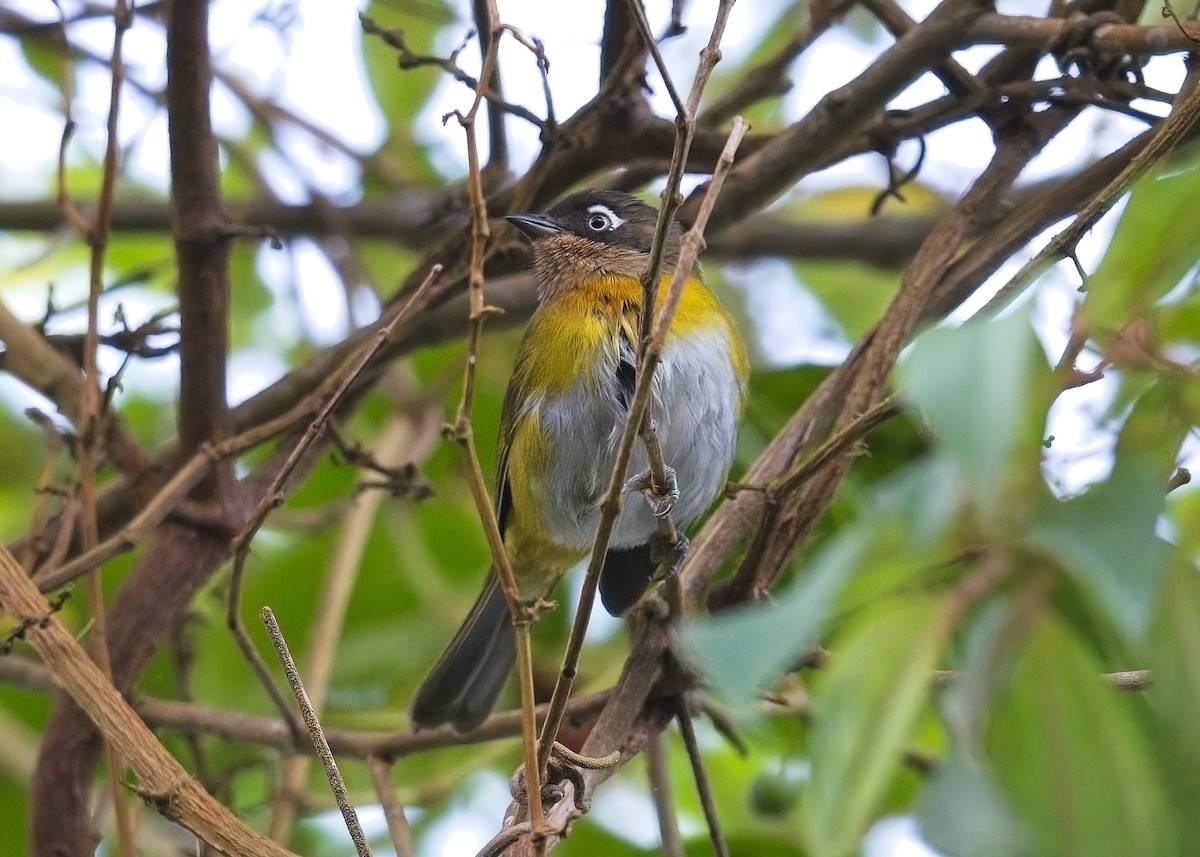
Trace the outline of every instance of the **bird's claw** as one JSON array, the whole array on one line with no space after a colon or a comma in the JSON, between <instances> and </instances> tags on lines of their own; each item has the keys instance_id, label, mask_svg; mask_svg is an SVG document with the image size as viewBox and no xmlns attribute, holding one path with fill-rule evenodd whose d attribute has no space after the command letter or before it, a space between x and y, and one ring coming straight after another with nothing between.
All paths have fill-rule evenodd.
<instances>
[{"instance_id":1,"label":"bird's claw","mask_svg":"<svg viewBox=\"0 0 1200 857\"><path fill-rule=\"evenodd\" d=\"M679 531L673 542L661 533L655 533L650 537L651 555L652 561L661 564L662 568L654 577L655 581L667 580L676 575L683 564L689 552L691 542Z\"/></svg>"},{"instance_id":2,"label":"bird's claw","mask_svg":"<svg viewBox=\"0 0 1200 857\"><path fill-rule=\"evenodd\" d=\"M638 492L642 494L656 518L662 518L670 514L680 497L675 469L665 466L666 485L661 487L655 485L652 471L648 469L639 473L627 480L623 487L624 493Z\"/></svg>"}]
</instances>

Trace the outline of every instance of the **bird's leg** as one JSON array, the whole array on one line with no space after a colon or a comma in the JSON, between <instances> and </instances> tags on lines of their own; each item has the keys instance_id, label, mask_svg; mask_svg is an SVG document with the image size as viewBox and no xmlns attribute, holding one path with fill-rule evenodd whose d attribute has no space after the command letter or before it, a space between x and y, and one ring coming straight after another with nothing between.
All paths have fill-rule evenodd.
<instances>
[{"instance_id":1,"label":"bird's leg","mask_svg":"<svg viewBox=\"0 0 1200 857\"><path fill-rule=\"evenodd\" d=\"M662 518L670 513L680 496L675 470L668 466L664 468L666 478L666 485L656 486L652 471L648 469L637 474L626 481L623 487L623 493L638 492L642 494L656 518Z\"/></svg>"}]
</instances>

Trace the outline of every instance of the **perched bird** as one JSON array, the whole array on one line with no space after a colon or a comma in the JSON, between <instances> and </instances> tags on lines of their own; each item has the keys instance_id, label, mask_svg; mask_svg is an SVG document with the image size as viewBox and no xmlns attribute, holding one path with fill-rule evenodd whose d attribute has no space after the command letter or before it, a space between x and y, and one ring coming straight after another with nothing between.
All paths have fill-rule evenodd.
<instances>
[{"instance_id":1,"label":"perched bird","mask_svg":"<svg viewBox=\"0 0 1200 857\"><path fill-rule=\"evenodd\" d=\"M597 529L598 506L611 474L616 449L634 390L639 318L658 210L623 192L591 190L573 194L542 215L516 214L507 219L531 240L540 302L524 333L502 409L497 466L497 516L504 543L522 598L531 601L548 596L565 571L587 555ZM671 512L682 529L703 514L723 487L732 458L746 386L747 356L733 321L706 285L697 266L690 274L653 380L651 406L666 464L673 468L679 497ZM494 570L468 617L419 689L411 706L412 722L420 729L450 722L459 732L475 729L492 710L515 660L515 643L506 602ZM622 615L639 599L653 579L660 558L651 543L656 535L655 515L641 503L624 503L613 530L600 581L601 600L610 614ZM666 245L659 296L664 295L679 254L681 228L673 222ZM636 444L630 472L645 471L647 461L641 444Z\"/></svg>"}]
</instances>

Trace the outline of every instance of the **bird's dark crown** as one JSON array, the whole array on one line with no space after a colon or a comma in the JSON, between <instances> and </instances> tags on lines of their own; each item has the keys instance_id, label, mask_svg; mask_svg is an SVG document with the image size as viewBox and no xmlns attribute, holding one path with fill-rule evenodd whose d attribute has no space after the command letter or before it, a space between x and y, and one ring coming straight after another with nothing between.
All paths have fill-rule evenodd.
<instances>
[{"instance_id":1,"label":"bird's dark crown","mask_svg":"<svg viewBox=\"0 0 1200 857\"><path fill-rule=\"evenodd\" d=\"M620 275L640 279L647 269L658 216L656 209L633 196L619 191L594 189L579 192L565 198L543 215L525 214L511 215L507 219L533 242L535 268L543 297L578 285L599 276ZM663 258L663 269L670 270L678 257L681 232L678 223L672 222L669 227Z\"/></svg>"},{"instance_id":2,"label":"bird's dark crown","mask_svg":"<svg viewBox=\"0 0 1200 857\"><path fill-rule=\"evenodd\" d=\"M633 196L619 191L607 190L585 190L565 198L547 212L546 217L556 223L566 231L583 238L600 243L624 247L646 253L650 251L659 210Z\"/></svg>"}]
</instances>

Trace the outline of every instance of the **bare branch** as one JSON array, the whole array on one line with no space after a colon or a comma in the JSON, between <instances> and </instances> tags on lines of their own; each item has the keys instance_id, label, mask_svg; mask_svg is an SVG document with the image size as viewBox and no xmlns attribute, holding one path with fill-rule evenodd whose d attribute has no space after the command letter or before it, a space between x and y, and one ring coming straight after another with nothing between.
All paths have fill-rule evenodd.
<instances>
[{"instance_id":1,"label":"bare branch","mask_svg":"<svg viewBox=\"0 0 1200 857\"><path fill-rule=\"evenodd\" d=\"M415 853L410 829L404 811L397 798L391 775L392 765L379 756L371 755L366 760L376 794L384 811L385 818L397 857L414 857Z\"/></svg>"},{"instance_id":2,"label":"bare branch","mask_svg":"<svg viewBox=\"0 0 1200 857\"><path fill-rule=\"evenodd\" d=\"M422 307L426 294L441 271L441 265L433 265L422 284L394 314L360 353L351 356L337 375L337 384L298 442L293 446L243 528L233 540L234 563L227 600L226 622L259 680L287 722L291 722L290 711L275 685L261 657L242 624L240 611L241 579L251 541L270 513L284 498L284 487L297 467L313 445L322 437L332 415L363 372L383 347L399 325Z\"/></svg>"},{"instance_id":3,"label":"bare branch","mask_svg":"<svg viewBox=\"0 0 1200 857\"><path fill-rule=\"evenodd\" d=\"M173 4L167 30L167 108L170 147L173 225L177 262L180 323L180 387L179 428L182 450L186 456L198 451L204 442L219 442L228 432L226 369L229 288L227 270L230 243L219 193L217 147L210 116L211 62L208 43L208 4L204 3ZM199 488L204 499L216 499L222 477L215 473Z\"/></svg>"},{"instance_id":4,"label":"bare branch","mask_svg":"<svg viewBox=\"0 0 1200 857\"><path fill-rule=\"evenodd\" d=\"M672 792L669 767L663 737L660 733L651 739L646 750L647 765L651 792L659 827L662 853L666 857L684 857L685 852L678 825L675 803Z\"/></svg>"},{"instance_id":5,"label":"bare branch","mask_svg":"<svg viewBox=\"0 0 1200 857\"><path fill-rule=\"evenodd\" d=\"M695 781L699 798L705 817L715 854L719 857L729 857L729 848L723 834L704 763L696 736L692 717L684 695L677 697L677 718Z\"/></svg>"},{"instance_id":6,"label":"bare branch","mask_svg":"<svg viewBox=\"0 0 1200 857\"><path fill-rule=\"evenodd\" d=\"M350 801L335 760L321 727L313 705L308 696L297 668L275 616L270 607L262 607L260 617L268 633L309 733L310 738L324 767L327 779L359 857L371 857L372 853L358 819L356 811Z\"/></svg>"},{"instance_id":7,"label":"bare branch","mask_svg":"<svg viewBox=\"0 0 1200 857\"><path fill-rule=\"evenodd\" d=\"M0 604L26 627L25 636L50 669L56 682L79 704L138 777L138 793L161 813L194 832L200 839L229 854L251 853L265 857L292 857L291 853L244 825L197 784L161 744L65 628L10 553L0 545Z\"/></svg>"}]
</instances>

